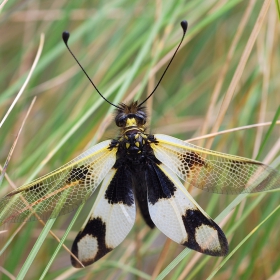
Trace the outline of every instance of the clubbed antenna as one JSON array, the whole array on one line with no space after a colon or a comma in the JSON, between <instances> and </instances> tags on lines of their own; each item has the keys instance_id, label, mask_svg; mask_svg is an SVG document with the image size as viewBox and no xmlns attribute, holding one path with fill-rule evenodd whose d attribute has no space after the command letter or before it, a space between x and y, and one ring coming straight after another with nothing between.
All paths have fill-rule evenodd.
<instances>
[{"instance_id":1,"label":"clubbed antenna","mask_svg":"<svg viewBox=\"0 0 280 280\"><path fill-rule=\"evenodd\" d=\"M184 21L181 21L181 26L183 30L183 35L181 40L172 57L166 68L157 84L154 89L149 95L142 103L138 105L139 107L145 103L154 93L158 87L164 76L172 62L183 41L184 38L188 27L188 24L186 20L182 20Z\"/></svg>"},{"instance_id":2,"label":"clubbed antenna","mask_svg":"<svg viewBox=\"0 0 280 280\"><path fill-rule=\"evenodd\" d=\"M70 49L68 45L68 40L70 36L70 33L66 31L65 30L62 34L62 37L65 44L67 48L71 54L78 64L89 80L93 86L102 98L111 105L119 109L121 109L120 107L112 103L104 97L95 85L86 72L75 56Z\"/></svg>"}]
</instances>

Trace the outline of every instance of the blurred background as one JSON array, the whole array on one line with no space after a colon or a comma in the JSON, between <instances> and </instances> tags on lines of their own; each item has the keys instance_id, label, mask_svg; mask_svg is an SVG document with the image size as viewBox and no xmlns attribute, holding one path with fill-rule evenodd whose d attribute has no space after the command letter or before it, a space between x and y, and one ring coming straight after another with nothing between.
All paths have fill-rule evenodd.
<instances>
[{"instance_id":1,"label":"blurred background","mask_svg":"<svg viewBox=\"0 0 280 280\"><path fill-rule=\"evenodd\" d=\"M186 19L189 23L189 28L182 46L161 84L154 95L147 103L149 118L148 132L167 134L185 140L222 130L272 121L280 105L279 50L279 8L276 1L249 0L167 1L129 1L125 0L99 1L34 1L30 0L20 1L9 0L1 3L0 20L0 122L5 115L25 81L36 55L40 40L40 34L44 34L43 50L37 65L26 88L0 129L0 162L3 166L30 105L36 95L36 101L26 122L8 166L7 174L13 182L17 186L59 167L99 141L116 137L118 132L113 120L114 108L101 99L68 52L61 38L61 34L65 29L70 32L69 46L99 89L112 103L142 100L153 90L182 36L180 21ZM48 234L34 260L29 259L33 247L43 228L39 222L26 223L18 232L19 224L5 226L6 233L1 235L0 279L14 279L23 268L27 267L26 279L103 279L153 279L173 261L184 248L174 243L166 242L166 237L157 230L150 230L139 215L135 226L124 242L111 253L93 265L81 270L73 269L70 263L70 256L62 247L54 257L58 242ZM280 279L279 210L245 242L217 272L214 279ZM265 161L279 170L280 155L279 148L280 128L276 124L270 132L268 124L257 128L245 129L202 140L191 142L218 151ZM226 210L227 217L220 223L229 240L231 252L278 206L280 195L276 192L272 194L247 196L232 212ZM224 259L204 256L192 251L173 269L168 270L167 279L206 279ZM213 219L234 200L235 196L210 194L192 190L192 195ZM67 237L65 244L69 249L94 201L94 196L86 204ZM63 236L75 213L59 217L51 229L59 238ZM4 179L0 189L1 197L13 189L11 185Z\"/></svg>"}]
</instances>

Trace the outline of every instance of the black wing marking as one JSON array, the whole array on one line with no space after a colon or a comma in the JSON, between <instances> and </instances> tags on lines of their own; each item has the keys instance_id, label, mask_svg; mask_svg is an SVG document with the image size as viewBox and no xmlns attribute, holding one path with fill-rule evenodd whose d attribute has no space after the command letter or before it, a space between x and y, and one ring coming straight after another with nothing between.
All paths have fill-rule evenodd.
<instances>
[{"instance_id":1,"label":"black wing marking","mask_svg":"<svg viewBox=\"0 0 280 280\"><path fill-rule=\"evenodd\" d=\"M131 177L125 166L122 166L117 169L113 168L108 174L104 180L97 198L86 222L73 242L72 249L73 254L82 262L85 267L95 262L119 245L129 233L135 222L136 210L132 188ZM82 267L75 259L71 257L72 265L77 268Z\"/></svg>"},{"instance_id":2,"label":"black wing marking","mask_svg":"<svg viewBox=\"0 0 280 280\"><path fill-rule=\"evenodd\" d=\"M156 134L155 138L158 142L150 144L154 151L156 158L172 170L178 177L187 182L187 184L209 192L231 194L236 194L254 192L267 191L275 189L280 187L280 172L260 162L249 159L226 154L220 153L202 148L170 136L160 134Z\"/></svg>"},{"instance_id":3,"label":"black wing marking","mask_svg":"<svg viewBox=\"0 0 280 280\"><path fill-rule=\"evenodd\" d=\"M186 190L180 181L172 171L163 164L159 164L151 163L147 171L146 181L148 186L148 201L150 215L155 225L167 236L174 241L204 254L215 256L223 256L227 254L228 250L228 242L223 232L220 228L200 207Z\"/></svg>"},{"instance_id":4,"label":"black wing marking","mask_svg":"<svg viewBox=\"0 0 280 280\"><path fill-rule=\"evenodd\" d=\"M4 197L0 199L0 225L5 223L14 222L20 222L38 219L46 220L50 218L54 218L60 215L68 213L74 210L90 196L102 181L108 172L116 162L116 149L109 149L111 141L109 140L100 143L94 146L63 166L52 172L14 190Z\"/></svg>"}]
</instances>

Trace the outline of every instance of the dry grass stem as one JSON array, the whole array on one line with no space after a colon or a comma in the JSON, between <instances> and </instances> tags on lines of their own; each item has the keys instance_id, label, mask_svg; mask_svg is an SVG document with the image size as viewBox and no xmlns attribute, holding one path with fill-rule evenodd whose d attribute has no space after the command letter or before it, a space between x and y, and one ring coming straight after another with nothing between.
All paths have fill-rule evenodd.
<instances>
[{"instance_id":1,"label":"dry grass stem","mask_svg":"<svg viewBox=\"0 0 280 280\"><path fill-rule=\"evenodd\" d=\"M252 49L263 23L268 10L272 0L265 0L262 7L253 29L247 43L240 60L233 77L229 86L226 94L224 98L222 106L216 121L211 131L211 133L217 132L222 122L227 111L233 96L235 90L239 82L243 72ZM207 143L206 148L210 148L212 144L211 140Z\"/></svg>"}]
</instances>

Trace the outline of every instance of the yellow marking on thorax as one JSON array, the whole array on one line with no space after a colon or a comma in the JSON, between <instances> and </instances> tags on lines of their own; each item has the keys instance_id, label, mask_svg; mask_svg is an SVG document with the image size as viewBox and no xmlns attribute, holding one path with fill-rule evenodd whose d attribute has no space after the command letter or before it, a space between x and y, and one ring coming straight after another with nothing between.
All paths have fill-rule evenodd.
<instances>
[{"instance_id":1,"label":"yellow marking on thorax","mask_svg":"<svg viewBox=\"0 0 280 280\"><path fill-rule=\"evenodd\" d=\"M142 135L142 134L145 130L144 126L142 125L137 124L137 122L135 118L127 118L125 127L122 129L122 133L126 139L128 139L126 135L125 134L129 131L134 130L138 130L141 135ZM139 135L138 136L139 138Z\"/></svg>"}]
</instances>

